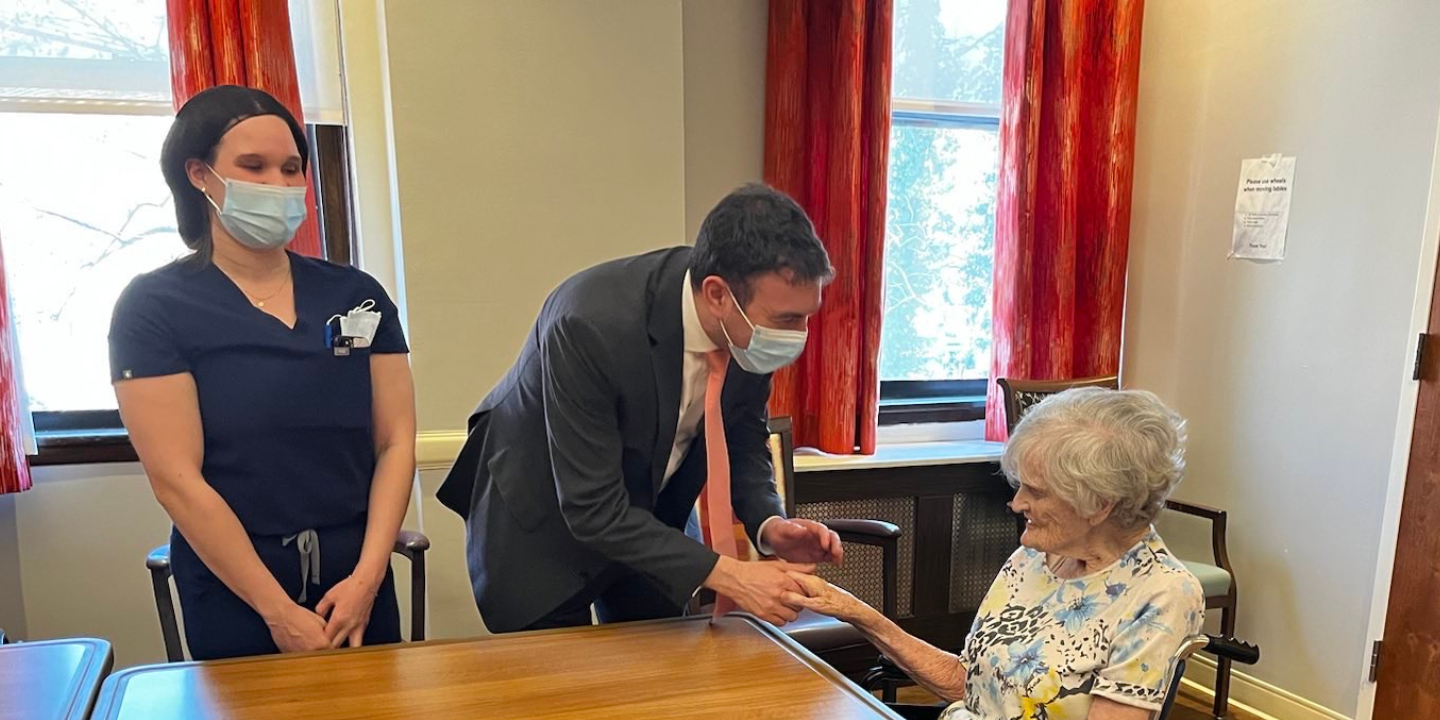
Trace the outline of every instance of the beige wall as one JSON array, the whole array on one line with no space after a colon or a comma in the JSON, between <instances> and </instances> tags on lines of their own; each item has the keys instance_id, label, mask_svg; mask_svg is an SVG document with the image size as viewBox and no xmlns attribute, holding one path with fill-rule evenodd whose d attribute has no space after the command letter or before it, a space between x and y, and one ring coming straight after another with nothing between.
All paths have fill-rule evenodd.
<instances>
[{"instance_id":1,"label":"beige wall","mask_svg":"<svg viewBox=\"0 0 1440 720\"><path fill-rule=\"evenodd\" d=\"M1230 546L1240 590L1239 633L1262 644L1265 660L1248 673L1348 715L1355 711L1380 528L1440 104L1440 48L1432 33L1440 24L1440 3L1252 0L1245 2L1157 2L1146 7L1140 84L1136 173L1124 371L1126 384L1155 390L1191 420L1190 474L1178 495L1231 510ZM1240 159L1275 152L1298 157L1286 260L1276 265L1226 260ZM1204 552L1198 528L1186 523L1162 528L1183 554Z\"/></svg>"},{"instance_id":2,"label":"beige wall","mask_svg":"<svg viewBox=\"0 0 1440 720\"><path fill-rule=\"evenodd\" d=\"M419 396L421 430L457 431L476 402L511 364L544 296L564 277L597 261L691 241L705 213L727 191L762 174L766 0L639 0L623 3L553 0L478 3L448 0L439 3L386 3L386 30L406 288ZM463 89L456 93L456 72L464 76Z\"/></svg>"},{"instance_id":3,"label":"beige wall","mask_svg":"<svg viewBox=\"0 0 1440 720\"><path fill-rule=\"evenodd\" d=\"M768 19L768 0L683 0L684 55L685 187L686 241L692 243L705 216L719 199L742 183L762 180L763 166L765 60Z\"/></svg>"},{"instance_id":4,"label":"beige wall","mask_svg":"<svg viewBox=\"0 0 1440 720\"><path fill-rule=\"evenodd\" d=\"M568 274L598 261L685 241L682 16L679 0L639 0L599 3L582 0L515 0L479 3L468 0L386 3L390 82L406 283L421 430L455 430L512 361L545 295Z\"/></svg>"},{"instance_id":5,"label":"beige wall","mask_svg":"<svg viewBox=\"0 0 1440 720\"><path fill-rule=\"evenodd\" d=\"M22 594L19 592L21 577L17 521L15 509L16 497L12 495L0 495L0 630L17 637L24 637L26 633L26 619Z\"/></svg>"},{"instance_id":6,"label":"beige wall","mask_svg":"<svg viewBox=\"0 0 1440 720\"><path fill-rule=\"evenodd\" d=\"M22 595L26 613L25 639L86 636L107 638L115 648L117 667L164 661L165 657L149 577L143 562L150 549L167 541L170 525L137 464L37 469L33 489L14 497Z\"/></svg>"}]
</instances>

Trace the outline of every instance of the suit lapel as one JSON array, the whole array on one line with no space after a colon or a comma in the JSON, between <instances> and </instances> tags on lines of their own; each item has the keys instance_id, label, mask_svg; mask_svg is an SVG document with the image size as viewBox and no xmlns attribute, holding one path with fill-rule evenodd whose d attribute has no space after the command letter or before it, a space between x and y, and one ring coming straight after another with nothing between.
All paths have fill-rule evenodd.
<instances>
[{"instance_id":1,"label":"suit lapel","mask_svg":"<svg viewBox=\"0 0 1440 720\"><path fill-rule=\"evenodd\" d=\"M684 340L681 304L685 273L688 266L689 252L672 255L657 271L652 284L654 288L649 314L649 331L652 369L655 382L656 414L656 442L652 459L652 484L657 493L662 483L674 441L679 412Z\"/></svg>"}]
</instances>

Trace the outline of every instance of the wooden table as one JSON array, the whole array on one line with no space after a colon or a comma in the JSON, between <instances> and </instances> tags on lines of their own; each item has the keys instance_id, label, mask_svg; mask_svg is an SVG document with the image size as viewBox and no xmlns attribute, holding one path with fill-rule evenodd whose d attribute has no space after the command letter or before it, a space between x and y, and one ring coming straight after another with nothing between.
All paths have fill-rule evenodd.
<instances>
[{"instance_id":1,"label":"wooden table","mask_svg":"<svg viewBox=\"0 0 1440 720\"><path fill-rule=\"evenodd\" d=\"M698 618L516 634L476 640L440 642L205 663L160 665L123 670L107 680L92 718L108 720L234 719L423 718L429 720L531 718L824 718L831 720L897 717L877 701L771 627L745 616L731 615L715 623Z\"/></svg>"},{"instance_id":2,"label":"wooden table","mask_svg":"<svg viewBox=\"0 0 1440 720\"><path fill-rule=\"evenodd\" d=\"M113 653L109 642L97 639L70 639L33 642L0 646L0 720L38 720L67 719L82 720L87 717L94 703L102 681L113 665Z\"/></svg>"}]
</instances>

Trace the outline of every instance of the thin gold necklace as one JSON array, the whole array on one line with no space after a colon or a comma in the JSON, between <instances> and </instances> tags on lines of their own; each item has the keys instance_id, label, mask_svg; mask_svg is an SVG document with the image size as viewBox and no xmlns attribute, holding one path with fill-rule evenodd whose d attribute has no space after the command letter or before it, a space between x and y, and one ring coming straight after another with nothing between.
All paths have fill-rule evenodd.
<instances>
[{"instance_id":1,"label":"thin gold necklace","mask_svg":"<svg viewBox=\"0 0 1440 720\"><path fill-rule=\"evenodd\" d=\"M285 278L277 289L262 298L251 294L242 287L241 291L252 303L257 308L264 308L267 301L275 297L289 285L293 275L287 271Z\"/></svg>"}]
</instances>

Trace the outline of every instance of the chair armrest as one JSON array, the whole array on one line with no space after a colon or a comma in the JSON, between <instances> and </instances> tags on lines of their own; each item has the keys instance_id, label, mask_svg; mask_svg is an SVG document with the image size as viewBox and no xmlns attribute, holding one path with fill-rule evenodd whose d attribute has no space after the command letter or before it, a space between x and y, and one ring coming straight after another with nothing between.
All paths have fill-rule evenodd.
<instances>
[{"instance_id":1,"label":"chair armrest","mask_svg":"<svg viewBox=\"0 0 1440 720\"><path fill-rule=\"evenodd\" d=\"M895 524L882 521L866 519L829 519L821 522L842 536L842 540L847 539L851 541L864 543L868 540L872 544L878 541L898 539L902 533L901 529Z\"/></svg>"},{"instance_id":2,"label":"chair armrest","mask_svg":"<svg viewBox=\"0 0 1440 720\"><path fill-rule=\"evenodd\" d=\"M840 541L880 548L882 555L882 613L887 617L893 618L897 616L899 562L898 557L901 530L896 524L871 519L829 519L820 522L838 534Z\"/></svg>"},{"instance_id":3,"label":"chair armrest","mask_svg":"<svg viewBox=\"0 0 1440 720\"><path fill-rule=\"evenodd\" d=\"M156 548L149 553L146 559L146 568L153 572L158 571L164 573L170 573L170 546L166 544Z\"/></svg>"},{"instance_id":4,"label":"chair armrest","mask_svg":"<svg viewBox=\"0 0 1440 720\"><path fill-rule=\"evenodd\" d=\"M1230 659L1243 664L1252 665L1257 663L1260 659L1260 648L1256 645L1241 641L1233 637L1208 635L1204 651L1214 654L1218 657Z\"/></svg>"},{"instance_id":5,"label":"chair armrest","mask_svg":"<svg viewBox=\"0 0 1440 720\"><path fill-rule=\"evenodd\" d=\"M872 691L880 689L885 682L910 682L911 678L896 664L885 655L880 655L875 664L868 670L859 683L864 690Z\"/></svg>"},{"instance_id":6,"label":"chair armrest","mask_svg":"<svg viewBox=\"0 0 1440 720\"><path fill-rule=\"evenodd\" d=\"M427 536L420 532L402 529L398 534L393 550L394 553L403 555L408 558L413 559L418 554L422 554L430 548L430 542Z\"/></svg>"},{"instance_id":7,"label":"chair armrest","mask_svg":"<svg viewBox=\"0 0 1440 720\"><path fill-rule=\"evenodd\" d=\"M1228 523L1228 513L1223 510L1199 504L1167 499L1166 504L1167 509L1184 514L1209 520L1211 524L1211 536L1212 552L1216 565L1231 574L1231 595L1235 593L1234 570L1228 557L1227 537Z\"/></svg>"},{"instance_id":8,"label":"chair armrest","mask_svg":"<svg viewBox=\"0 0 1440 720\"><path fill-rule=\"evenodd\" d=\"M1214 521L1220 520L1228 516L1225 511L1208 506L1170 499L1166 501L1166 508L1173 511Z\"/></svg>"}]
</instances>

